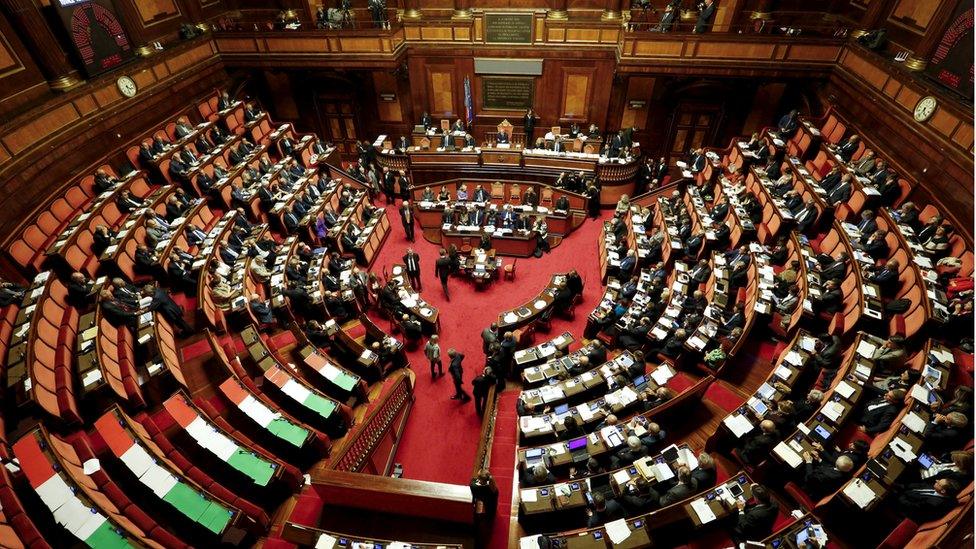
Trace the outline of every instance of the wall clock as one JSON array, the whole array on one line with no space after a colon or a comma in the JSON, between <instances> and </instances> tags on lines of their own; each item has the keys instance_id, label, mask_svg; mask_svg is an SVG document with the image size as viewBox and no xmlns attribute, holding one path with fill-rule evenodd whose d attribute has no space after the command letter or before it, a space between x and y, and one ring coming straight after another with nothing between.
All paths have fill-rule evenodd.
<instances>
[{"instance_id":1,"label":"wall clock","mask_svg":"<svg viewBox=\"0 0 976 549\"><path fill-rule=\"evenodd\" d=\"M116 84L119 90L125 97L130 98L134 97L138 92L137 86L133 79L128 76L123 75L118 78Z\"/></svg>"},{"instance_id":2,"label":"wall clock","mask_svg":"<svg viewBox=\"0 0 976 549\"><path fill-rule=\"evenodd\" d=\"M925 122L933 115L938 105L937 99L932 96L927 96L920 99L914 110L914 119L918 122Z\"/></svg>"}]
</instances>

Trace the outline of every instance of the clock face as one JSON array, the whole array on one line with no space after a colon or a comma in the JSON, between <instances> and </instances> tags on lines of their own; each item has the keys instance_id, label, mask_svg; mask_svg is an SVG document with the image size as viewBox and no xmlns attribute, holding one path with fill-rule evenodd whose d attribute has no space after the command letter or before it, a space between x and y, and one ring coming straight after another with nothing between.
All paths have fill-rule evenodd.
<instances>
[{"instance_id":1,"label":"clock face","mask_svg":"<svg viewBox=\"0 0 976 549\"><path fill-rule=\"evenodd\" d=\"M937 108L937 99L931 96L928 96L921 99L916 106L914 112L914 117L916 121L923 122L929 119Z\"/></svg>"},{"instance_id":2,"label":"clock face","mask_svg":"<svg viewBox=\"0 0 976 549\"><path fill-rule=\"evenodd\" d=\"M137 91L137 87L134 81L130 77L126 76L121 76L117 81L117 86L120 92L126 97L130 98L136 95Z\"/></svg>"}]
</instances>

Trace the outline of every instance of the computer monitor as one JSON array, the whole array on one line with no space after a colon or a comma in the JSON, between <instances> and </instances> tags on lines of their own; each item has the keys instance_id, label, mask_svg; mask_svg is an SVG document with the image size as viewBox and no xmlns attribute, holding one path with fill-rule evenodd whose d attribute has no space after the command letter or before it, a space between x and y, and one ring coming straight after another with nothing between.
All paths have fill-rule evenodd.
<instances>
[{"instance_id":1,"label":"computer monitor","mask_svg":"<svg viewBox=\"0 0 976 549\"><path fill-rule=\"evenodd\" d=\"M564 414L569 411L569 405L567 404L563 404L555 407L554 412L556 415L560 415Z\"/></svg>"}]
</instances>

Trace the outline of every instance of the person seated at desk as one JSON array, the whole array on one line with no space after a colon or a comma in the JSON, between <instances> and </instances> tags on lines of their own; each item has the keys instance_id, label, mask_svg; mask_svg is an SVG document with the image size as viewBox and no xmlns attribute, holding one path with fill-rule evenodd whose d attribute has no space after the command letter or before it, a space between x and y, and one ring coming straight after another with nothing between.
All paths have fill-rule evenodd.
<instances>
[{"instance_id":1,"label":"person seated at desk","mask_svg":"<svg viewBox=\"0 0 976 549\"><path fill-rule=\"evenodd\" d=\"M466 134L466 128L464 123L459 117L451 127L451 131L455 133Z\"/></svg>"},{"instance_id":2,"label":"person seated at desk","mask_svg":"<svg viewBox=\"0 0 976 549\"><path fill-rule=\"evenodd\" d=\"M845 163L850 162L852 157L858 149L860 144L860 139L858 135L854 134L838 144L833 149L836 155L840 157Z\"/></svg>"},{"instance_id":3,"label":"person seated at desk","mask_svg":"<svg viewBox=\"0 0 976 549\"><path fill-rule=\"evenodd\" d=\"M468 201L468 194L466 185L462 185L458 189L456 195L456 201Z\"/></svg>"},{"instance_id":4,"label":"person seated at desk","mask_svg":"<svg viewBox=\"0 0 976 549\"><path fill-rule=\"evenodd\" d=\"M485 190L481 184L477 184L474 191L472 199L475 202L487 202L491 199L489 193Z\"/></svg>"},{"instance_id":5,"label":"person seated at desk","mask_svg":"<svg viewBox=\"0 0 976 549\"><path fill-rule=\"evenodd\" d=\"M675 485L657 499L657 503L659 507L664 507L688 498L695 494L698 490L697 482L693 476L691 471L686 465L681 465L675 471L676 481ZM652 495L657 493L652 487Z\"/></svg>"},{"instance_id":6,"label":"person seated at desk","mask_svg":"<svg viewBox=\"0 0 976 549\"><path fill-rule=\"evenodd\" d=\"M468 148L472 149L477 147L477 143L473 136L469 133L464 134L464 148Z\"/></svg>"},{"instance_id":7,"label":"person seated at desk","mask_svg":"<svg viewBox=\"0 0 976 549\"><path fill-rule=\"evenodd\" d=\"M155 156L164 153L171 147L171 143L166 139L159 135L156 135L153 139L152 143L150 147Z\"/></svg>"},{"instance_id":8,"label":"person seated at desk","mask_svg":"<svg viewBox=\"0 0 976 549\"><path fill-rule=\"evenodd\" d=\"M587 136L592 139L596 139L600 138L600 129L595 123L591 123L587 131Z\"/></svg>"},{"instance_id":9,"label":"person seated at desk","mask_svg":"<svg viewBox=\"0 0 976 549\"><path fill-rule=\"evenodd\" d=\"M966 429L970 421L964 413L957 411L953 411L943 414L936 413L925 429L923 436L923 450L930 453L941 454L952 449L961 447L971 435L971 429Z\"/></svg>"},{"instance_id":10,"label":"person seated at desk","mask_svg":"<svg viewBox=\"0 0 976 549\"><path fill-rule=\"evenodd\" d=\"M505 204L501 213L496 216L496 224L502 228L514 228L519 218L518 214L512 210L512 206L509 204Z\"/></svg>"},{"instance_id":11,"label":"person seated at desk","mask_svg":"<svg viewBox=\"0 0 976 549\"><path fill-rule=\"evenodd\" d=\"M757 433L751 436L740 439L741 445L738 450L739 457L747 465L757 465L768 457L769 453L773 447L781 438L774 422L770 420L762 420L759 425L760 428Z\"/></svg>"},{"instance_id":12,"label":"person seated at desk","mask_svg":"<svg viewBox=\"0 0 976 549\"><path fill-rule=\"evenodd\" d=\"M931 237L924 241L921 245L922 249L928 254L935 258L941 258L948 251L949 245L949 228L945 225L940 225L935 230Z\"/></svg>"},{"instance_id":13,"label":"person seated at desk","mask_svg":"<svg viewBox=\"0 0 976 549\"><path fill-rule=\"evenodd\" d=\"M436 199L432 188L428 186L423 189L421 196L420 201L425 202L432 202Z\"/></svg>"},{"instance_id":14,"label":"person seated at desk","mask_svg":"<svg viewBox=\"0 0 976 549\"><path fill-rule=\"evenodd\" d=\"M587 528L593 528L624 517L624 508L612 498L608 500L602 493L593 493L592 498L592 508L587 508Z\"/></svg>"},{"instance_id":15,"label":"person seated at desk","mask_svg":"<svg viewBox=\"0 0 976 549\"><path fill-rule=\"evenodd\" d=\"M554 206L554 210L560 212L568 212L570 205L569 198L565 195L560 195L556 200Z\"/></svg>"},{"instance_id":16,"label":"person seated at desk","mask_svg":"<svg viewBox=\"0 0 976 549\"><path fill-rule=\"evenodd\" d=\"M965 486L973 480L973 472L974 463L972 450L961 451L963 450L949 452L948 462L935 463L927 471L931 476L923 481L934 485L937 481L943 479L947 479L955 481L961 486Z\"/></svg>"},{"instance_id":17,"label":"person seated at desk","mask_svg":"<svg viewBox=\"0 0 976 549\"><path fill-rule=\"evenodd\" d=\"M425 130L430 129L433 125L432 118L429 113L425 111L422 115L420 124L424 127Z\"/></svg>"},{"instance_id":18,"label":"person seated at desk","mask_svg":"<svg viewBox=\"0 0 976 549\"><path fill-rule=\"evenodd\" d=\"M944 516L959 504L957 496L961 489L961 484L951 479L944 478L937 480L934 484L920 483L909 485L897 495L896 506L899 512L913 521L920 524L937 519Z\"/></svg>"},{"instance_id":19,"label":"person seated at desk","mask_svg":"<svg viewBox=\"0 0 976 549\"><path fill-rule=\"evenodd\" d=\"M763 486L754 484L752 488L752 497L756 503L748 503L742 500L735 502L738 512L733 518L734 524L731 536L736 543L742 543L752 540L763 540L771 534L778 514L779 508L777 503L773 501L767 489Z\"/></svg>"},{"instance_id":20,"label":"person seated at desk","mask_svg":"<svg viewBox=\"0 0 976 549\"><path fill-rule=\"evenodd\" d=\"M892 218L899 224L906 225L917 233L921 227L919 219L919 210L913 202L905 202L896 210L890 212Z\"/></svg>"},{"instance_id":21,"label":"person seated at desk","mask_svg":"<svg viewBox=\"0 0 976 549\"><path fill-rule=\"evenodd\" d=\"M437 202L443 202L450 201L450 193L446 186L441 186L436 198Z\"/></svg>"},{"instance_id":22,"label":"person seated at desk","mask_svg":"<svg viewBox=\"0 0 976 549\"><path fill-rule=\"evenodd\" d=\"M815 502L839 489L849 479L854 468L854 463L851 458L843 454L837 457L833 462L824 462L816 459L813 453L804 450L802 457L804 464L802 485L807 495Z\"/></svg>"},{"instance_id":23,"label":"person seated at desk","mask_svg":"<svg viewBox=\"0 0 976 549\"><path fill-rule=\"evenodd\" d=\"M496 135L496 141L498 145L505 144L509 144L510 141L508 133L503 130L499 130Z\"/></svg>"},{"instance_id":24,"label":"person seated at desk","mask_svg":"<svg viewBox=\"0 0 976 549\"><path fill-rule=\"evenodd\" d=\"M535 189L529 186L524 193L522 199L522 204L526 206L530 206L534 208L539 206L539 196Z\"/></svg>"},{"instance_id":25,"label":"person seated at desk","mask_svg":"<svg viewBox=\"0 0 976 549\"><path fill-rule=\"evenodd\" d=\"M93 188L96 194L100 194L112 189L122 182L122 180L108 175L104 169L100 168L96 171L93 183Z\"/></svg>"},{"instance_id":26,"label":"person seated at desk","mask_svg":"<svg viewBox=\"0 0 976 549\"><path fill-rule=\"evenodd\" d=\"M867 402L858 421L860 431L872 436L884 432L889 428L903 406L906 393L904 389L888 390L880 396ZM876 394L879 392L869 385L864 388L868 391Z\"/></svg>"},{"instance_id":27,"label":"person seated at desk","mask_svg":"<svg viewBox=\"0 0 976 549\"><path fill-rule=\"evenodd\" d=\"M556 478L548 469L544 464L537 464L529 470L522 481L522 485L528 487L548 485L556 482Z\"/></svg>"}]
</instances>

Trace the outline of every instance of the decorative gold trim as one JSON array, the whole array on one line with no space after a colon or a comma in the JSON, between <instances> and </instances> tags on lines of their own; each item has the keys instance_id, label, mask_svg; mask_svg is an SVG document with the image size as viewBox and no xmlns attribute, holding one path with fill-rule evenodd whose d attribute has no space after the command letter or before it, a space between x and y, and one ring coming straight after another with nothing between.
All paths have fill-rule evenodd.
<instances>
[{"instance_id":1,"label":"decorative gold trim","mask_svg":"<svg viewBox=\"0 0 976 549\"><path fill-rule=\"evenodd\" d=\"M913 56L909 56L904 63L905 67L911 70L915 71L919 71L924 70L927 66L927 61Z\"/></svg>"},{"instance_id":2,"label":"decorative gold trim","mask_svg":"<svg viewBox=\"0 0 976 549\"><path fill-rule=\"evenodd\" d=\"M462 9L458 10L454 10L452 15L452 19L468 19L472 18L472 12L468 9Z\"/></svg>"},{"instance_id":3,"label":"decorative gold trim","mask_svg":"<svg viewBox=\"0 0 976 549\"><path fill-rule=\"evenodd\" d=\"M850 36L855 39L859 38L864 35L868 33L868 31L864 29L856 29L852 31L851 30Z\"/></svg>"},{"instance_id":4,"label":"decorative gold trim","mask_svg":"<svg viewBox=\"0 0 976 549\"><path fill-rule=\"evenodd\" d=\"M771 20L772 16L771 12L753 11L750 16L750 19L755 20Z\"/></svg>"},{"instance_id":5,"label":"decorative gold trim","mask_svg":"<svg viewBox=\"0 0 976 549\"><path fill-rule=\"evenodd\" d=\"M606 10L602 12L601 17L600 17L602 21L613 21L621 19L621 11Z\"/></svg>"},{"instance_id":6,"label":"decorative gold trim","mask_svg":"<svg viewBox=\"0 0 976 549\"><path fill-rule=\"evenodd\" d=\"M420 11L416 9L412 8L404 11L403 17L404 19L413 20L417 20L421 19L422 15Z\"/></svg>"},{"instance_id":7,"label":"decorative gold trim","mask_svg":"<svg viewBox=\"0 0 976 549\"><path fill-rule=\"evenodd\" d=\"M557 20L568 20L568 14L566 10L548 10L546 14L546 19Z\"/></svg>"},{"instance_id":8,"label":"decorative gold trim","mask_svg":"<svg viewBox=\"0 0 976 549\"><path fill-rule=\"evenodd\" d=\"M83 83L84 81L72 75L66 75L50 81L48 83L53 90L62 92L67 91Z\"/></svg>"},{"instance_id":9,"label":"decorative gold trim","mask_svg":"<svg viewBox=\"0 0 976 549\"><path fill-rule=\"evenodd\" d=\"M151 56L155 53L155 49L147 45L143 45L136 48L135 52L137 56L142 57L147 57Z\"/></svg>"},{"instance_id":10,"label":"decorative gold trim","mask_svg":"<svg viewBox=\"0 0 976 549\"><path fill-rule=\"evenodd\" d=\"M687 9L680 12L680 19L683 21L692 21L697 20L699 14L698 10Z\"/></svg>"}]
</instances>

